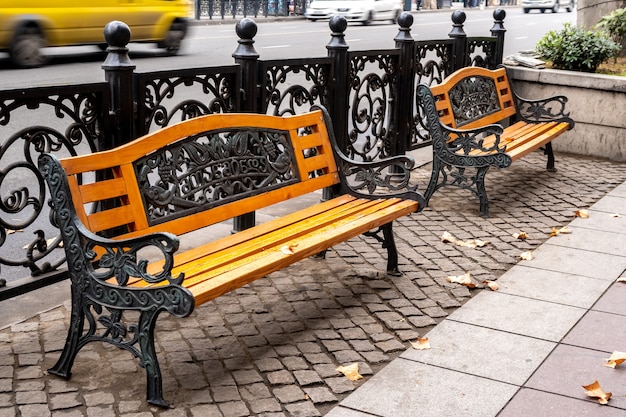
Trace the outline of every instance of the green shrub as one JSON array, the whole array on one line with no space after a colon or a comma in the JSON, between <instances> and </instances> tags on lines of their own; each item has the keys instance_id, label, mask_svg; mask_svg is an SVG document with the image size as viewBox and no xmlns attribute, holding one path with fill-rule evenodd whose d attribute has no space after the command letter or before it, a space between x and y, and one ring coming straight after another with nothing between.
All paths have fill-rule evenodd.
<instances>
[{"instance_id":1,"label":"green shrub","mask_svg":"<svg viewBox=\"0 0 626 417\"><path fill-rule=\"evenodd\" d=\"M554 68L576 71L594 72L600 64L615 56L620 51L621 47L610 39L606 34L587 30L573 26L569 23L565 23L562 31L550 31L538 42L535 49L538 54L544 59L551 62Z\"/></svg>"},{"instance_id":2,"label":"green shrub","mask_svg":"<svg viewBox=\"0 0 626 417\"><path fill-rule=\"evenodd\" d=\"M620 8L601 18L594 28L597 30L603 31L609 35L614 41L623 47L626 42L626 8Z\"/></svg>"}]
</instances>

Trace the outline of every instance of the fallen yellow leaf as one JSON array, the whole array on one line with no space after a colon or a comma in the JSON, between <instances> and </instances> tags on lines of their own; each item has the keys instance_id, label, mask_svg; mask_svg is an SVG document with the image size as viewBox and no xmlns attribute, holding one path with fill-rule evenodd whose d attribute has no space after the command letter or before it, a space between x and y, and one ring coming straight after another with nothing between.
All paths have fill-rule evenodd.
<instances>
[{"instance_id":1,"label":"fallen yellow leaf","mask_svg":"<svg viewBox=\"0 0 626 417\"><path fill-rule=\"evenodd\" d=\"M336 368L337 371L343 374L351 381L355 381L363 378L363 376L359 374L358 363L353 363L353 364L343 367L345 366L340 366Z\"/></svg>"},{"instance_id":2,"label":"fallen yellow leaf","mask_svg":"<svg viewBox=\"0 0 626 417\"><path fill-rule=\"evenodd\" d=\"M494 281L486 280L488 281L485 281L486 286L490 288L493 291L495 291L499 289L499 285Z\"/></svg>"},{"instance_id":3,"label":"fallen yellow leaf","mask_svg":"<svg viewBox=\"0 0 626 417\"><path fill-rule=\"evenodd\" d=\"M565 226L558 229L555 227L553 227L551 232L550 235L551 236L556 236L560 234L568 234L572 233L571 229L570 229L566 226Z\"/></svg>"},{"instance_id":4,"label":"fallen yellow leaf","mask_svg":"<svg viewBox=\"0 0 626 417\"><path fill-rule=\"evenodd\" d=\"M586 395L593 398L597 398L600 404L607 404L612 395L612 392L604 392L601 387L597 380L590 384L581 386L586 390L585 393Z\"/></svg>"},{"instance_id":5,"label":"fallen yellow leaf","mask_svg":"<svg viewBox=\"0 0 626 417\"><path fill-rule=\"evenodd\" d=\"M626 361L626 352L622 352L614 351L611 355L611 357L607 359L607 363L603 365L608 367L612 368L615 368L625 361Z\"/></svg>"},{"instance_id":6,"label":"fallen yellow leaf","mask_svg":"<svg viewBox=\"0 0 626 417\"><path fill-rule=\"evenodd\" d=\"M420 338L418 337L416 342L410 342L414 349L419 350L426 350L431 349L430 343L428 338Z\"/></svg>"},{"instance_id":7,"label":"fallen yellow leaf","mask_svg":"<svg viewBox=\"0 0 626 417\"><path fill-rule=\"evenodd\" d=\"M626 283L626 277L621 277L617 279L616 282Z\"/></svg>"},{"instance_id":8,"label":"fallen yellow leaf","mask_svg":"<svg viewBox=\"0 0 626 417\"><path fill-rule=\"evenodd\" d=\"M478 284L478 282L474 280L471 276L470 272L457 276L447 276L446 280L451 283L455 283L463 285L470 288L475 288Z\"/></svg>"},{"instance_id":9,"label":"fallen yellow leaf","mask_svg":"<svg viewBox=\"0 0 626 417\"><path fill-rule=\"evenodd\" d=\"M584 209L583 209L575 211L575 216L577 217L584 218L588 218L589 216L588 210Z\"/></svg>"},{"instance_id":10,"label":"fallen yellow leaf","mask_svg":"<svg viewBox=\"0 0 626 417\"><path fill-rule=\"evenodd\" d=\"M528 238L528 234L526 232L522 231L521 232L515 233L514 232L513 237L517 239L524 240Z\"/></svg>"},{"instance_id":11,"label":"fallen yellow leaf","mask_svg":"<svg viewBox=\"0 0 626 417\"><path fill-rule=\"evenodd\" d=\"M451 243L455 244L459 246L467 247L471 248L482 247L486 246L489 242L483 241L479 239L473 239L465 241L459 239L454 236L447 231L442 234L441 238L442 242L447 243Z\"/></svg>"},{"instance_id":12,"label":"fallen yellow leaf","mask_svg":"<svg viewBox=\"0 0 626 417\"><path fill-rule=\"evenodd\" d=\"M532 260L534 257L533 253L530 251L526 251L519 255L520 258L524 260Z\"/></svg>"}]
</instances>

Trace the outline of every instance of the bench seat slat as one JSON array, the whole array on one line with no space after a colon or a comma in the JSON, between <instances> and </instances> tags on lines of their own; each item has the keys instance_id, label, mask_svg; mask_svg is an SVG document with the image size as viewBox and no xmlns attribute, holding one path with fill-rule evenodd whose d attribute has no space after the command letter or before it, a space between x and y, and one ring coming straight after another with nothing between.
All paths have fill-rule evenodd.
<instances>
[{"instance_id":1,"label":"bench seat slat","mask_svg":"<svg viewBox=\"0 0 626 417\"><path fill-rule=\"evenodd\" d=\"M404 206L398 206L398 200L392 199L377 200L355 199L347 199L343 196L323 203L325 209L313 214L311 208L304 209L287 216L270 221L258 226L187 251L175 257L175 266L172 271L173 277L184 271L186 277L184 286L194 285L198 280L205 279L196 277L212 270L216 275L219 271L228 270L249 257L267 251L274 247L283 247L286 242L322 229L335 227L352 222L356 219L373 215L392 206L400 207L404 211ZM148 286L144 281L138 281L134 286ZM159 272L155 265L151 265L148 271ZM159 262L156 266L161 267L163 263ZM303 212L307 212L307 217L303 216ZM413 204L414 210L417 205Z\"/></svg>"},{"instance_id":2,"label":"bench seat slat","mask_svg":"<svg viewBox=\"0 0 626 417\"><path fill-rule=\"evenodd\" d=\"M274 230L270 233L265 234L231 247L224 247L219 251L176 267L172 271L173 275L177 275L181 272L185 272L187 278L185 286L191 285L194 274L205 273L209 268L216 271L225 270L235 266L237 261L263 252L273 247L282 247L288 241L330 226L335 226L353 221L353 219L368 215L398 202L365 200L356 200L356 204L351 203L345 210L341 207L300 221Z\"/></svg>"},{"instance_id":3,"label":"bench seat slat","mask_svg":"<svg viewBox=\"0 0 626 417\"><path fill-rule=\"evenodd\" d=\"M285 242L283 246L276 246L246 259L235 268L231 268L223 274L206 279L202 279L199 283L188 287L194 296L197 306L221 295L247 284L272 272L315 254L341 242L415 211L417 203L404 200L363 217L358 217L348 223L336 225L332 224L320 229L315 230L308 234ZM294 253L285 253L280 249L284 246L292 247Z\"/></svg>"}]
</instances>

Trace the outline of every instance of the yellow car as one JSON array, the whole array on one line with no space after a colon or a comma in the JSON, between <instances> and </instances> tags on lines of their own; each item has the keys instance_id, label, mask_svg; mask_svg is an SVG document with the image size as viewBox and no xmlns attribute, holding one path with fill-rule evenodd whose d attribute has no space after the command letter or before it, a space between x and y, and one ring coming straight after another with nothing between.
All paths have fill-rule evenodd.
<instances>
[{"instance_id":1,"label":"yellow car","mask_svg":"<svg viewBox=\"0 0 626 417\"><path fill-rule=\"evenodd\" d=\"M92 44L106 48L102 30L109 21L118 20L128 24L131 30L131 42L155 42L170 53L174 54L179 50L182 39L186 36L189 18L192 12L191 0L1 0L0 5L0 51L8 52L11 60L16 65L24 68L40 66L45 63L45 58L40 49L47 46L62 46Z\"/></svg>"}]
</instances>

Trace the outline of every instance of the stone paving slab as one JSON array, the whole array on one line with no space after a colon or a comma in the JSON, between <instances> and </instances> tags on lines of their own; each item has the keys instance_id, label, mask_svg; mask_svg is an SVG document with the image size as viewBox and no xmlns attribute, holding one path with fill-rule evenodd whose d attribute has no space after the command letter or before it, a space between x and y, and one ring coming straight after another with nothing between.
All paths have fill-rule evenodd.
<instances>
[{"instance_id":1,"label":"stone paving slab","mask_svg":"<svg viewBox=\"0 0 626 417\"><path fill-rule=\"evenodd\" d=\"M554 271L549 271L517 265L498 279L499 293L514 295L545 301L583 308L590 308L606 290L612 284L606 280L591 278ZM559 287L559 291L552 290Z\"/></svg>"},{"instance_id":2,"label":"stone paving slab","mask_svg":"<svg viewBox=\"0 0 626 417\"><path fill-rule=\"evenodd\" d=\"M570 224L577 209L589 207L626 179L626 165L557 154L558 173L546 173L544 157L536 152L504 170L490 172L487 178L491 218L479 217L477 199L466 191L441 189L424 211L394 223L403 274L401 278L386 277L384 253L365 238L353 239L332 249L325 260L306 260L198 308L189 318L177 319L162 314L157 324L157 348L163 370L165 395L177 408L165 411L145 404L145 375L130 353L96 343L88 344L78 356L69 382L44 373L57 359L64 342L70 312L67 301L0 330L0 415L105 416L317 416L346 411L341 402L360 403L351 396L383 372L391 377L397 370L395 358L416 371L403 377L407 405L421 410L424 403L451 410L458 406L472 411L465 415L487 415L515 393L516 386L398 358L418 336L426 334L446 318L468 309L478 311L471 303L486 294L483 311L489 311L491 323L500 313L489 306L505 311L503 300L531 300L522 296L468 288L447 282L446 277L470 272L477 280L498 279L516 264L547 271L571 273L582 283L582 277L610 282L626 268L626 262L620 256L599 254L586 260L585 251L547 244L551 228ZM429 397L439 391L429 384L428 398L413 397L416 379L424 375L430 375L425 384L444 378L453 391L441 390L440 397ZM461 239L483 239L490 243L482 248L466 248L442 242L441 235L446 231ZM357 362L363 379L352 383L336 371L337 366ZM423 188L430 174L428 165L415 171L414 180ZM383 396L376 409L401 412ZM473 391L463 389L446 378L457 374ZM537 255L533 261L519 261L519 254L530 249ZM530 234L527 240L515 239L513 233L523 230ZM559 305L561 309L578 312L579 307ZM545 310L530 317L545 320ZM540 298L534 305L549 304ZM69 295L67 283L60 288ZM559 331L546 336L556 338Z\"/></svg>"},{"instance_id":3,"label":"stone paving slab","mask_svg":"<svg viewBox=\"0 0 626 417\"><path fill-rule=\"evenodd\" d=\"M377 374L375 383L367 383L341 403L342 407L327 414L328 417L355 417L360 414L353 414L350 408L381 417L416 417L466 416L481 417L495 416L517 390L516 386L451 370L398 358Z\"/></svg>"},{"instance_id":4,"label":"stone paving slab","mask_svg":"<svg viewBox=\"0 0 626 417\"><path fill-rule=\"evenodd\" d=\"M451 318L445 320L428 333L428 338L432 349L424 350L410 349L401 354L400 358L419 362L511 384L522 385L531 375L544 359L555 347L556 343L464 323L456 322Z\"/></svg>"},{"instance_id":5,"label":"stone paving slab","mask_svg":"<svg viewBox=\"0 0 626 417\"><path fill-rule=\"evenodd\" d=\"M584 309L500 293L482 292L465 304L463 308L456 311L450 315L448 319L462 322L541 339L556 342L560 341L571 328L587 311Z\"/></svg>"}]
</instances>

